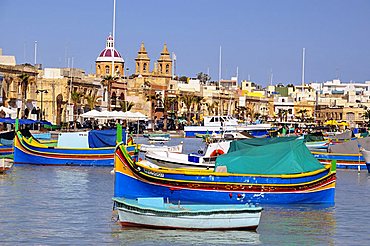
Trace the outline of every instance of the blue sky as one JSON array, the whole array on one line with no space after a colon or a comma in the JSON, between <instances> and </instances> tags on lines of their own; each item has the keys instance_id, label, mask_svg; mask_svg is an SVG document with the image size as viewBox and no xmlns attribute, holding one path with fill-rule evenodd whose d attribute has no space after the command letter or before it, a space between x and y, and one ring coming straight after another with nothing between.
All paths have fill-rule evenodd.
<instances>
[{"instance_id":1,"label":"blue sky","mask_svg":"<svg viewBox=\"0 0 370 246\"><path fill-rule=\"evenodd\" d=\"M124 58L131 74L134 68L134 61L141 42L145 43L152 64L159 56L165 41L170 51L177 54L177 73L181 75L194 76L199 72L205 72L209 69L212 79L218 80L219 47L222 46L222 78L228 78L236 74L236 67L239 67L239 79L247 79L249 75L251 80L263 85L268 84L272 70L274 83L290 83L299 84L301 80L302 48L306 48L306 82L331 80L337 77L346 82L351 81L362 82L370 79L370 0L364 0L223 0L117 0L116 27L116 47ZM34 63L34 41L38 40L38 63L42 63L44 67L66 67L66 57L74 57L74 66L94 73L94 61L105 45L105 39L112 29L112 18L113 0L65 0L61 1L39 0L0 0L0 47L5 55L15 55L18 63Z\"/></svg>"}]
</instances>

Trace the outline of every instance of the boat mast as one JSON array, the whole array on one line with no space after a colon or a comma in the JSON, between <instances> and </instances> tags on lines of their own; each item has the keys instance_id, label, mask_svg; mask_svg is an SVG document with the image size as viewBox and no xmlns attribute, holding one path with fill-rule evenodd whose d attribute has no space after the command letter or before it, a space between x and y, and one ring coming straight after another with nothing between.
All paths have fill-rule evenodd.
<instances>
[{"instance_id":1,"label":"boat mast","mask_svg":"<svg viewBox=\"0 0 370 246\"><path fill-rule=\"evenodd\" d=\"M37 41L35 41L34 46L34 64L36 67L37 61Z\"/></svg>"},{"instance_id":2,"label":"boat mast","mask_svg":"<svg viewBox=\"0 0 370 246\"><path fill-rule=\"evenodd\" d=\"M302 64L302 82L301 80L302 84L302 92L303 94L305 84L304 80L305 82L305 48L303 48Z\"/></svg>"},{"instance_id":3,"label":"boat mast","mask_svg":"<svg viewBox=\"0 0 370 246\"><path fill-rule=\"evenodd\" d=\"M219 56L219 73L218 88L219 100L218 115L221 115L221 89L220 85L221 77L222 61L222 48L220 45Z\"/></svg>"},{"instance_id":4,"label":"boat mast","mask_svg":"<svg viewBox=\"0 0 370 246\"><path fill-rule=\"evenodd\" d=\"M114 59L115 43L115 22L116 6L116 0L113 0L113 21L112 34L112 38L113 38L111 50L112 60L112 76L113 78L115 73L114 64Z\"/></svg>"}]
</instances>

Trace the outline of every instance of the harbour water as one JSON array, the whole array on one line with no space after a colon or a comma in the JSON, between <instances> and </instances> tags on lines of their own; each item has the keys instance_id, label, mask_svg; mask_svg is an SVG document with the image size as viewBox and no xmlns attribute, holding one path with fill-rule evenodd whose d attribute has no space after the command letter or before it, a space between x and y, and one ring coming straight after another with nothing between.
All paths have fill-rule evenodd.
<instances>
[{"instance_id":1,"label":"harbour water","mask_svg":"<svg viewBox=\"0 0 370 246\"><path fill-rule=\"evenodd\" d=\"M359 173L355 170L338 170L336 196L334 206L305 205L265 206L257 232L241 231L216 231L156 230L135 228L131 229L123 229L115 222L116 214L112 213L113 176L110 172L112 168L60 166L56 167L46 166L32 166L24 165L15 167L6 174L0 175L0 245L17 245L21 244L34 245L104 245L108 244L115 245L243 245L247 244L262 245L368 245L370 241L370 235L367 231L370 227L370 194L370 177L364 170ZM174 139L168 144L176 144L183 140L185 152L193 152L203 145L199 139ZM141 143L147 140L139 139Z\"/></svg>"}]
</instances>

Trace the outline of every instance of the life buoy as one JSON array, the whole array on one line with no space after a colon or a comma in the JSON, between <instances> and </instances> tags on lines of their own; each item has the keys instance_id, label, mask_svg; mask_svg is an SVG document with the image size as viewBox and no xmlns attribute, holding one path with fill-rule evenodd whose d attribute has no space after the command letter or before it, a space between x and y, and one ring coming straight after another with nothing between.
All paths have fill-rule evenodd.
<instances>
[{"instance_id":1,"label":"life buoy","mask_svg":"<svg viewBox=\"0 0 370 246\"><path fill-rule=\"evenodd\" d=\"M213 157L224 154L224 151L220 149L216 149L209 155L212 157Z\"/></svg>"}]
</instances>

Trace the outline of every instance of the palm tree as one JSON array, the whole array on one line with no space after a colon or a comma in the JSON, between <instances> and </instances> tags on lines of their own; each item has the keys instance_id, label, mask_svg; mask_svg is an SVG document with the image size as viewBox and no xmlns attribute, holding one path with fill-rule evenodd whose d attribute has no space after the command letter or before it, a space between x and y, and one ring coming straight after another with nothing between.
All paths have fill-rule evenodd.
<instances>
[{"instance_id":1,"label":"palm tree","mask_svg":"<svg viewBox=\"0 0 370 246\"><path fill-rule=\"evenodd\" d=\"M218 107L219 103L218 101L214 101L212 104L206 103L207 110L209 115L215 115L216 111L216 110Z\"/></svg>"},{"instance_id":2,"label":"palm tree","mask_svg":"<svg viewBox=\"0 0 370 246\"><path fill-rule=\"evenodd\" d=\"M74 115L74 118L77 119L78 108L80 105L81 99L84 98L84 94L80 92L79 92L76 91L71 93L71 99L73 103L74 107L73 111Z\"/></svg>"},{"instance_id":3,"label":"palm tree","mask_svg":"<svg viewBox=\"0 0 370 246\"><path fill-rule=\"evenodd\" d=\"M255 116L255 103L251 102L247 102L246 107L246 111L247 115L251 116L250 117L250 120L253 121Z\"/></svg>"},{"instance_id":4,"label":"palm tree","mask_svg":"<svg viewBox=\"0 0 370 246\"><path fill-rule=\"evenodd\" d=\"M167 130L168 112L171 108L171 107L174 103L175 102L177 101L177 97L171 97L165 96L162 103L163 103L164 111L164 127L163 125L164 130Z\"/></svg>"},{"instance_id":5,"label":"palm tree","mask_svg":"<svg viewBox=\"0 0 370 246\"><path fill-rule=\"evenodd\" d=\"M155 112L156 109L158 105L159 95L160 94L157 94L153 91L152 90L148 90L148 94L146 95L147 101L148 102L150 102L151 114L151 121L154 122Z\"/></svg>"},{"instance_id":6,"label":"palm tree","mask_svg":"<svg viewBox=\"0 0 370 246\"><path fill-rule=\"evenodd\" d=\"M119 101L120 106L122 111L125 112L130 111L133 107L136 104L133 102L123 101Z\"/></svg>"},{"instance_id":7,"label":"palm tree","mask_svg":"<svg viewBox=\"0 0 370 246\"><path fill-rule=\"evenodd\" d=\"M305 114L307 113L307 109L301 109L296 113L301 114L301 121L304 122L305 120Z\"/></svg>"},{"instance_id":8,"label":"palm tree","mask_svg":"<svg viewBox=\"0 0 370 246\"><path fill-rule=\"evenodd\" d=\"M21 97L22 105L21 114L21 118L24 118L25 114L24 116L25 111L24 110L26 102L27 92L29 84L34 83L35 81L34 77L31 77L30 75L23 73L22 74L18 76L19 81L21 90Z\"/></svg>"},{"instance_id":9,"label":"palm tree","mask_svg":"<svg viewBox=\"0 0 370 246\"><path fill-rule=\"evenodd\" d=\"M288 114L288 110L284 109L280 109L278 115L279 115L280 121L287 121Z\"/></svg>"},{"instance_id":10,"label":"palm tree","mask_svg":"<svg viewBox=\"0 0 370 246\"><path fill-rule=\"evenodd\" d=\"M110 75L106 75L101 82L104 87L107 87L108 99L108 108L107 106L108 111L111 111L111 96L112 84L118 80L118 77L114 77Z\"/></svg>"},{"instance_id":11,"label":"palm tree","mask_svg":"<svg viewBox=\"0 0 370 246\"><path fill-rule=\"evenodd\" d=\"M362 117L365 119L367 119L367 125L370 126L370 109L367 109L364 113Z\"/></svg>"},{"instance_id":12,"label":"palm tree","mask_svg":"<svg viewBox=\"0 0 370 246\"><path fill-rule=\"evenodd\" d=\"M194 93L187 93L189 94L184 94L181 96L181 100L185 105L187 109L187 122L189 126L190 124L190 110L192 105L194 101Z\"/></svg>"},{"instance_id":13,"label":"palm tree","mask_svg":"<svg viewBox=\"0 0 370 246\"><path fill-rule=\"evenodd\" d=\"M62 112L63 108L62 110L62 105L66 103L67 102L63 101L63 96L62 94L58 94L56 98L57 109L56 116L56 123L57 125L61 125Z\"/></svg>"},{"instance_id":14,"label":"palm tree","mask_svg":"<svg viewBox=\"0 0 370 246\"><path fill-rule=\"evenodd\" d=\"M10 87L11 83L13 82L14 78L9 76L5 76L2 84L2 93L3 101L3 105L6 106L5 103L7 100L9 95Z\"/></svg>"},{"instance_id":15,"label":"palm tree","mask_svg":"<svg viewBox=\"0 0 370 246\"><path fill-rule=\"evenodd\" d=\"M193 101L196 106L197 113L195 114L197 115L196 118L198 122L199 124L200 122L200 115L201 109L200 111L202 104L202 100L203 102L204 97L200 96L195 96L193 100Z\"/></svg>"},{"instance_id":16,"label":"palm tree","mask_svg":"<svg viewBox=\"0 0 370 246\"><path fill-rule=\"evenodd\" d=\"M95 93L91 95L84 96L84 100L85 98L87 102L86 107L87 105L90 110L96 109L95 108L98 104L98 99L102 97L101 96L97 96Z\"/></svg>"}]
</instances>

